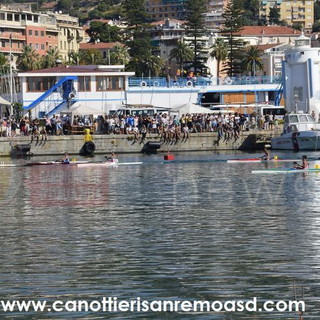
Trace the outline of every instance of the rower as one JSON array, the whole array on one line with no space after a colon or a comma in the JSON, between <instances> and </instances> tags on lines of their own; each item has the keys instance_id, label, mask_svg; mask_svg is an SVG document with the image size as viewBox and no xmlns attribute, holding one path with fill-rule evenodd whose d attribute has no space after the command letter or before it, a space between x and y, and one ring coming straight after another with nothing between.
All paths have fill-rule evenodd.
<instances>
[{"instance_id":1,"label":"rower","mask_svg":"<svg viewBox=\"0 0 320 320\"><path fill-rule=\"evenodd\" d=\"M112 152L110 157L106 157L108 162L117 162L116 156L114 152Z\"/></svg>"},{"instance_id":2,"label":"rower","mask_svg":"<svg viewBox=\"0 0 320 320\"><path fill-rule=\"evenodd\" d=\"M269 151L265 146L264 150L264 154L260 157L262 161L263 160L270 160L270 152Z\"/></svg>"},{"instance_id":3,"label":"rower","mask_svg":"<svg viewBox=\"0 0 320 320\"><path fill-rule=\"evenodd\" d=\"M64 163L69 164L70 162L69 155L66 153L65 153L62 158L61 161Z\"/></svg>"},{"instance_id":4,"label":"rower","mask_svg":"<svg viewBox=\"0 0 320 320\"><path fill-rule=\"evenodd\" d=\"M306 154L305 156L304 154L302 157L302 164L298 164L297 162L294 162L294 168L297 169L308 169L309 165L307 158Z\"/></svg>"}]
</instances>

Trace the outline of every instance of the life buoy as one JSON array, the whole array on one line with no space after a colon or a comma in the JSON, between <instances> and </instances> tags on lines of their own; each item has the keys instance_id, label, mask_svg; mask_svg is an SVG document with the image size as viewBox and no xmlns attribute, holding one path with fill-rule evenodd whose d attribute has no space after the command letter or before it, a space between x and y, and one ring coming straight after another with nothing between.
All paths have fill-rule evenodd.
<instances>
[{"instance_id":1,"label":"life buoy","mask_svg":"<svg viewBox=\"0 0 320 320\"><path fill-rule=\"evenodd\" d=\"M224 83L228 85L232 84L232 79L230 78L226 78L224 82L226 82Z\"/></svg>"},{"instance_id":2,"label":"life buoy","mask_svg":"<svg viewBox=\"0 0 320 320\"><path fill-rule=\"evenodd\" d=\"M155 87L159 87L160 83L158 81L154 81L154 85Z\"/></svg>"},{"instance_id":3,"label":"life buoy","mask_svg":"<svg viewBox=\"0 0 320 320\"><path fill-rule=\"evenodd\" d=\"M146 87L147 85L148 84L144 81L141 81L140 84L141 87Z\"/></svg>"},{"instance_id":4,"label":"life buoy","mask_svg":"<svg viewBox=\"0 0 320 320\"><path fill-rule=\"evenodd\" d=\"M192 81L188 80L190 81L187 81L186 86L189 87L193 86L193 85Z\"/></svg>"}]
</instances>

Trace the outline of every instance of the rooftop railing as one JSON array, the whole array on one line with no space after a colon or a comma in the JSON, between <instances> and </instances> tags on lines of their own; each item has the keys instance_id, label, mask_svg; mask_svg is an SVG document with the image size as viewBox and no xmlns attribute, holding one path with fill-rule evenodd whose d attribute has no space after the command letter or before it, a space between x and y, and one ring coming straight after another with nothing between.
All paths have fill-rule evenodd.
<instances>
[{"instance_id":1,"label":"rooftop railing","mask_svg":"<svg viewBox=\"0 0 320 320\"><path fill-rule=\"evenodd\" d=\"M280 84L282 81L282 76L271 76L239 76L235 77L216 78L212 77L208 78L206 77L188 78L184 77L172 78L168 79L164 77L150 77L146 78L142 77L129 77L129 87L171 87L202 87L220 85L240 85L263 84Z\"/></svg>"}]
</instances>

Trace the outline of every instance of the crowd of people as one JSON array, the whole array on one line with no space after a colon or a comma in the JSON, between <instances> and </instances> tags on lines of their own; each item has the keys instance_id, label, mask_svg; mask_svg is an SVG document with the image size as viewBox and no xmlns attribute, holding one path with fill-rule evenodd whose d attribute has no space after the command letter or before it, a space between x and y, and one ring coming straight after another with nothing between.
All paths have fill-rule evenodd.
<instances>
[{"instance_id":1,"label":"crowd of people","mask_svg":"<svg viewBox=\"0 0 320 320\"><path fill-rule=\"evenodd\" d=\"M129 115L107 115L94 118L82 116L75 116L71 124L71 119L70 115L54 115L40 120L36 118L31 120L26 116L22 117L18 122L14 117L0 119L1 136L5 136L14 137L18 134L24 136L30 136L32 141L41 139L46 141L49 135L66 135L72 133L70 129L73 125L84 128L89 126L94 134L127 134L132 135L134 140L140 139L144 140L148 134L156 134L160 136L163 141L177 141L180 139L190 139L190 133L217 132L219 139L223 137L228 140L232 138L237 139L242 131L248 131L254 129L268 130L274 128L277 124L271 115L262 116L246 115L238 113L217 113L199 114L183 114L181 117L176 114L162 113L147 116Z\"/></svg>"}]
</instances>

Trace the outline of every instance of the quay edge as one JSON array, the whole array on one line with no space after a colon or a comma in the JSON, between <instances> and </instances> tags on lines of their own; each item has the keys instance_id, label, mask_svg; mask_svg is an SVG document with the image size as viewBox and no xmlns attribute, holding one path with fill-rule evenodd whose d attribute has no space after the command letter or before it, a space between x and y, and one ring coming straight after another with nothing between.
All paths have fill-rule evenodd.
<instances>
[{"instance_id":1,"label":"quay edge","mask_svg":"<svg viewBox=\"0 0 320 320\"><path fill-rule=\"evenodd\" d=\"M156 142L160 143L160 148L156 151L161 152L215 151L228 150L250 150L261 149L266 144L270 143L270 138L276 134L271 131L250 131L246 132L242 132L239 138L235 142L233 138L227 141L222 137L219 141L217 132L194 133L190 134L190 138L186 140L181 139L176 143L160 142L160 137L156 134L149 134L146 139L142 144L141 139L134 141L132 135L93 135L93 141L96 146L95 154L110 154L111 152L122 153L141 153L143 148L147 142ZM84 143L83 135L70 135L66 136L48 136L48 141L30 142L32 137L25 137L21 136L15 137L0 137L0 157L6 157L10 156L12 150L12 146L17 145L25 145L30 144L32 154L36 156L57 155L67 152L71 155L78 155L80 150Z\"/></svg>"}]
</instances>

